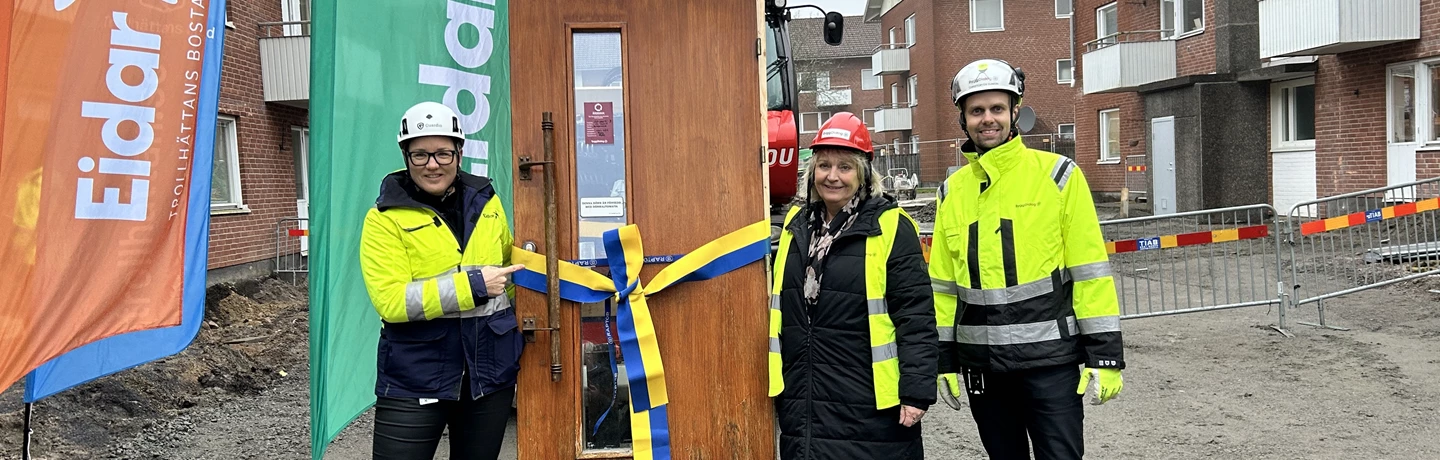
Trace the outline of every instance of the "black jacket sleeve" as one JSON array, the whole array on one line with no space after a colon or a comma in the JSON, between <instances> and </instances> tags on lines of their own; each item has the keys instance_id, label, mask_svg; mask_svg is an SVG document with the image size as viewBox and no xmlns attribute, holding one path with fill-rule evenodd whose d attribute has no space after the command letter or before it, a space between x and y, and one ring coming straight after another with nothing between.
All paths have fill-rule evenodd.
<instances>
[{"instance_id":1,"label":"black jacket sleeve","mask_svg":"<svg viewBox=\"0 0 1440 460\"><path fill-rule=\"evenodd\" d=\"M916 228L909 219L900 218L892 250L887 263L886 299L890 316L896 327L900 372L899 393L902 404L926 410L936 399L938 343L931 287Z\"/></svg>"}]
</instances>

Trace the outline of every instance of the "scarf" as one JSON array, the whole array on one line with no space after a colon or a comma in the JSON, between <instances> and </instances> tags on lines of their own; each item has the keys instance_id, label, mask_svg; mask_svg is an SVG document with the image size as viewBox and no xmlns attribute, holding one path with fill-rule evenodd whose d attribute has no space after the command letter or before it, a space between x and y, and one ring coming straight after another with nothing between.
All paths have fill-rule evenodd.
<instances>
[{"instance_id":1,"label":"scarf","mask_svg":"<svg viewBox=\"0 0 1440 460\"><path fill-rule=\"evenodd\" d=\"M825 204L820 201L812 203L809 219L809 227L813 233L809 248L810 264L806 267L803 293L808 305L812 306L816 304L825 267L825 260L835 239L849 229L857 218L860 207L869 194L862 191L858 193L836 213L835 217L828 222L825 221Z\"/></svg>"}]
</instances>

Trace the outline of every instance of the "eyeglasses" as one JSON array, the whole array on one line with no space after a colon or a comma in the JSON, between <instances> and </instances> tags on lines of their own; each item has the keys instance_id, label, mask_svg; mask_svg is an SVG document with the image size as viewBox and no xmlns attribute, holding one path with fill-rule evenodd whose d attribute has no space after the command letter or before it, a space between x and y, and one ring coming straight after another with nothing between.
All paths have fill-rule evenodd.
<instances>
[{"instance_id":1,"label":"eyeglasses","mask_svg":"<svg viewBox=\"0 0 1440 460\"><path fill-rule=\"evenodd\" d=\"M456 157L456 152L452 150L440 150L435 152L413 151L407 153L408 160L411 165L419 167L427 165L432 157L440 165L448 165L453 163Z\"/></svg>"}]
</instances>

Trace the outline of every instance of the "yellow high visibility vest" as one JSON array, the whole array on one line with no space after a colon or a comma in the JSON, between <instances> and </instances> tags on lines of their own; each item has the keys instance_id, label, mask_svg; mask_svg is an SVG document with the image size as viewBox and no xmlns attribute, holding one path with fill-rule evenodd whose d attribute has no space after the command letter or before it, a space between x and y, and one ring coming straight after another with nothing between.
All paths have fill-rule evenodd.
<instances>
[{"instance_id":1,"label":"yellow high visibility vest","mask_svg":"<svg viewBox=\"0 0 1440 460\"><path fill-rule=\"evenodd\" d=\"M900 216L910 219L899 207L882 212L879 217L881 234L865 238L865 274L874 390L877 410L899 405L899 386L900 372L895 327L889 315L885 300L887 263L892 248ZM769 379L769 397L777 397L784 389L780 335L782 316L780 298L788 252L794 236L788 229L791 220L801 211L802 207L792 207L787 216L775 260L770 301L769 351L768 355ZM912 220L912 228L919 228Z\"/></svg>"}]
</instances>

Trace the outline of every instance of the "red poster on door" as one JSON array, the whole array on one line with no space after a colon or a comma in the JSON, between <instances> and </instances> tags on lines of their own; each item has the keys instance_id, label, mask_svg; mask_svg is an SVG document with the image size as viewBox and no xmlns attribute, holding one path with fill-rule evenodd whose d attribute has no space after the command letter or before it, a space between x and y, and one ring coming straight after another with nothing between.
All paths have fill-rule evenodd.
<instances>
[{"instance_id":1,"label":"red poster on door","mask_svg":"<svg viewBox=\"0 0 1440 460\"><path fill-rule=\"evenodd\" d=\"M584 104L585 112L585 144L614 144L614 133L612 121L612 102L590 102Z\"/></svg>"}]
</instances>

